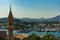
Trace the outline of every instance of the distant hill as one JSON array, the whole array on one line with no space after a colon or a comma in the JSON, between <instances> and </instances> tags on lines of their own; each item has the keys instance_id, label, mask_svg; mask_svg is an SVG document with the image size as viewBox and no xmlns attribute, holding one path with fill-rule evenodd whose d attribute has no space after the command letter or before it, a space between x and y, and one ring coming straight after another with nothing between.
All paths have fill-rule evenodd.
<instances>
[{"instance_id":1,"label":"distant hill","mask_svg":"<svg viewBox=\"0 0 60 40\"><path fill-rule=\"evenodd\" d=\"M60 21L60 15L58 15L58 16L50 18L14 18L14 22L38 22L49 21ZM7 16L6 18L0 18L0 23L3 22L8 22Z\"/></svg>"},{"instance_id":2,"label":"distant hill","mask_svg":"<svg viewBox=\"0 0 60 40\"><path fill-rule=\"evenodd\" d=\"M60 21L60 15L57 16L52 18L47 19L50 21Z\"/></svg>"}]
</instances>

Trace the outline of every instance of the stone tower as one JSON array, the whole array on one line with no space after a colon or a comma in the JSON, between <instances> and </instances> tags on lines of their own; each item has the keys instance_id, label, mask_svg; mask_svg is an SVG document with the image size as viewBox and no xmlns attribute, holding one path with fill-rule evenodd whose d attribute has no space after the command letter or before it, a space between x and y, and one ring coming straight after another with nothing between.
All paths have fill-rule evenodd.
<instances>
[{"instance_id":1,"label":"stone tower","mask_svg":"<svg viewBox=\"0 0 60 40\"><path fill-rule=\"evenodd\" d=\"M11 5L10 7L10 10L8 18L8 40L13 40L13 17L11 9Z\"/></svg>"}]
</instances>

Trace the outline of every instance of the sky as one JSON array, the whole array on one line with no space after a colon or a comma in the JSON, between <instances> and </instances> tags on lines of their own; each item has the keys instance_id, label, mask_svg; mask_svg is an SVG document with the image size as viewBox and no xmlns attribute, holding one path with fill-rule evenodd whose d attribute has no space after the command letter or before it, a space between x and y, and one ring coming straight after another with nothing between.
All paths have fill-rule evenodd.
<instances>
[{"instance_id":1,"label":"sky","mask_svg":"<svg viewBox=\"0 0 60 40\"><path fill-rule=\"evenodd\" d=\"M33 18L50 18L55 16L60 15L60 0L0 0L0 18L4 17L8 17L9 12L10 8L9 10L10 6L10 4L11 4L13 16L16 18L26 18L24 17Z\"/></svg>"}]
</instances>

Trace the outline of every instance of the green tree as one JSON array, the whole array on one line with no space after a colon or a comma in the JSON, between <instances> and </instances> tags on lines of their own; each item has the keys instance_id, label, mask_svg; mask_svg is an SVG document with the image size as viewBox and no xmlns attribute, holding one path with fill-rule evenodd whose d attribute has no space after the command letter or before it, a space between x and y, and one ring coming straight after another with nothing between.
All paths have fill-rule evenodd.
<instances>
[{"instance_id":1,"label":"green tree","mask_svg":"<svg viewBox=\"0 0 60 40\"><path fill-rule=\"evenodd\" d=\"M0 37L0 40L4 40L3 37Z\"/></svg>"},{"instance_id":2,"label":"green tree","mask_svg":"<svg viewBox=\"0 0 60 40\"><path fill-rule=\"evenodd\" d=\"M39 37L37 35L33 34L24 39L25 40L39 40Z\"/></svg>"}]
</instances>

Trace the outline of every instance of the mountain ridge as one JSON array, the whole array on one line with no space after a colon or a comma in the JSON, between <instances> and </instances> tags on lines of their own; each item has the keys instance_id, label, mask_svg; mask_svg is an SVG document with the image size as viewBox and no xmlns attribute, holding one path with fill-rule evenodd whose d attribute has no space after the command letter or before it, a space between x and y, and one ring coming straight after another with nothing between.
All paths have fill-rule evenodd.
<instances>
[{"instance_id":1,"label":"mountain ridge","mask_svg":"<svg viewBox=\"0 0 60 40\"><path fill-rule=\"evenodd\" d=\"M14 18L14 20L18 20L28 22L30 22L35 21L33 22L39 21L37 22L42 21L60 21L60 15L50 18ZM0 18L0 21L6 21L6 23L8 19L7 18L7 17L3 18Z\"/></svg>"}]
</instances>

